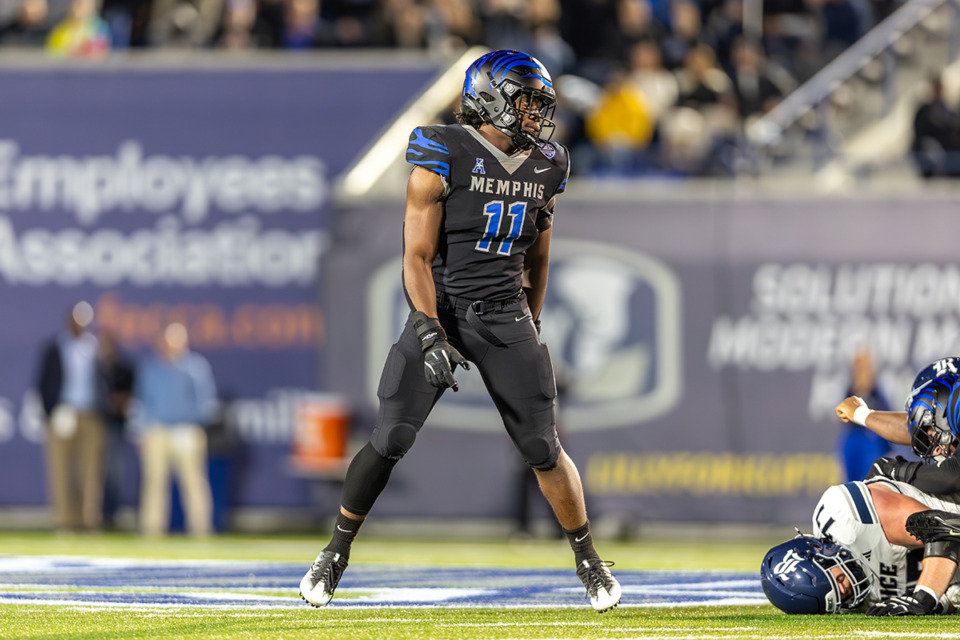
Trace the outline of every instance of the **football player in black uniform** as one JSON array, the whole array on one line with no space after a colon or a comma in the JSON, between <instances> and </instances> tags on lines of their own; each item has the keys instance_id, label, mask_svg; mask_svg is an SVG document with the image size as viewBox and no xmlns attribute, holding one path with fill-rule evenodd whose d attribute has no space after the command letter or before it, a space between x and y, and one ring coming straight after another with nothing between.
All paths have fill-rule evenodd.
<instances>
[{"instance_id":1,"label":"football player in black uniform","mask_svg":"<svg viewBox=\"0 0 960 640\"><path fill-rule=\"evenodd\" d=\"M556 429L556 385L548 349L539 341L539 314L545 297L555 196L564 190L570 169L566 148L550 141L556 96L549 73L537 59L518 51L495 51L478 58L466 71L458 124L415 128L410 137L405 157L413 166L408 183L403 229L402 281L411 312L399 339L387 356L379 386L380 413L371 440L356 454L348 469L333 537L299 584L301 596L315 606L324 606L331 598L347 563L353 539L397 463L412 446L420 428L447 387L457 391L456 366L476 366L513 442L535 474L573 548L577 570L595 610L603 612L619 604L622 589L594 548L578 470L560 446Z\"/></svg>"}]
</instances>

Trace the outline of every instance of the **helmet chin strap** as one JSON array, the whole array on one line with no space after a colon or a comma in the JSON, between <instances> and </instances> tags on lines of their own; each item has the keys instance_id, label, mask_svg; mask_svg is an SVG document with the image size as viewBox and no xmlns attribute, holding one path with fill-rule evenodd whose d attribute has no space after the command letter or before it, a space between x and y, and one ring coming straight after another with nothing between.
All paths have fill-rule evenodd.
<instances>
[{"instance_id":1,"label":"helmet chin strap","mask_svg":"<svg viewBox=\"0 0 960 640\"><path fill-rule=\"evenodd\" d=\"M519 122L516 116L509 114L504 114L499 118L502 124L493 123L495 128L508 136L514 146L521 150L526 150L530 149L536 144L537 140L533 136L521 127L515 129L506 125L503 121L509 118L514 122Z\"/></svg>"},{"instance_id":2,"label":"helmet chin strap","mask_svg":"<svg viewBox=\"0 0 960 640\"><path fill-rule=\"evenodd\" d=\"M518 132L514 133L510 133L511 142L518 148L521 150L526 150L530 149L534 146L535 140L531 137L533 136L522 129Z\"/></svg>"}]
</instances>

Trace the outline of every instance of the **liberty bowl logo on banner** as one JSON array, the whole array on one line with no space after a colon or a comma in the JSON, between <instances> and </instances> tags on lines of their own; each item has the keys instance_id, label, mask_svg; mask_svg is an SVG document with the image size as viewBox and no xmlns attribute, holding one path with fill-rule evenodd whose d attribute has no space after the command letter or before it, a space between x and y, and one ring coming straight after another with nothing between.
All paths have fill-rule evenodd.
<instances>
[{"instance_id":1,"label":"liberty bowl logo on banner","mask_svg":"<svg viewBox=\"0 0 960 640\"><path fill-rule=\"evenodd\" d=\"M551 267L546 301L541 314L543 340L551 351L560 390L559 406L565 431L580 431L630 426L658 417L675 406L680 396L681 362L681 331L680 282L668 266L646 255L617 246L588 241L554 240L551 247ZM408 314L400 279L400 258L390 260L373 274L368 291L368 330L367 395L376 404L376 391L382 366L390 345L394 343ZM455 372L461 391L445 393L428 422L444 427L482 431L502 430L500 420L476 370Z\"/></svg>"}]
</instances>

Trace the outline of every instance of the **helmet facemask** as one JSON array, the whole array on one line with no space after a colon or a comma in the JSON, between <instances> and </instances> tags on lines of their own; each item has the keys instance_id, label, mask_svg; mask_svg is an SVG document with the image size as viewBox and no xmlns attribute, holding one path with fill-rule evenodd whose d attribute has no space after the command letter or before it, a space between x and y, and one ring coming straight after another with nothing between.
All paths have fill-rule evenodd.
<instances>
[{"instance_id":1,"label":"helmet facemask","mask_svg":"<svg viewBox=\"0 0 960 640\"><path fill-rule=\"evenodd\" d=\"M506 97L507 107L497 122L493 123L498 129L510 136L514 145L521 149L529 149L535 144L549 141L555 130L555 124L552 118L556 105L555 95L550 91L524 87L506 78L500 85L500 90ZM525 118L535 122L538 127L535 133L523 127Z\"/></svg>"},{"instance_id":2,"label":"helmet facemask","mask_svg":"<svg viewBox=\"0 0 960 640\"><path fill-rule=\"evenodd\" d=\"M813 552L814 561L825 570L834 588L837 599L836 610L850 610L855 609L862 605L868 595L872 580L872 574L867 567L866 561L849 549L830 540L823 540L820 549ZM847 595L841 596L842 590L838 582L838 578L832 569L837 568L845 578L849 591Z\"/></svg>"}]
</instances>

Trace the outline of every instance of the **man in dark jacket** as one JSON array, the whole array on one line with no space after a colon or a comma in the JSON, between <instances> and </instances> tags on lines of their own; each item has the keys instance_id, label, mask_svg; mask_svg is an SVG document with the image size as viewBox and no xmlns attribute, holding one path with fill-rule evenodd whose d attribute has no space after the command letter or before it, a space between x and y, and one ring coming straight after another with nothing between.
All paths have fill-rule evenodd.
<instances>
[{"instance_id":1,"label":"man in dark jacket","mask_svg":"<svg viewBox=\"0 0 960 640\"><path fill-rule=\"evenodd\" d=\"M49 487L55 526L58 531L98 530L102 522L103 470L105 431L98 409L97 374L97 339L87 330L93 319L93 310L87 302L78 302L68 315L66 329L48 342L42 349L37 385L47 422L47 458Z\"/></svg>"}]
</instances>

